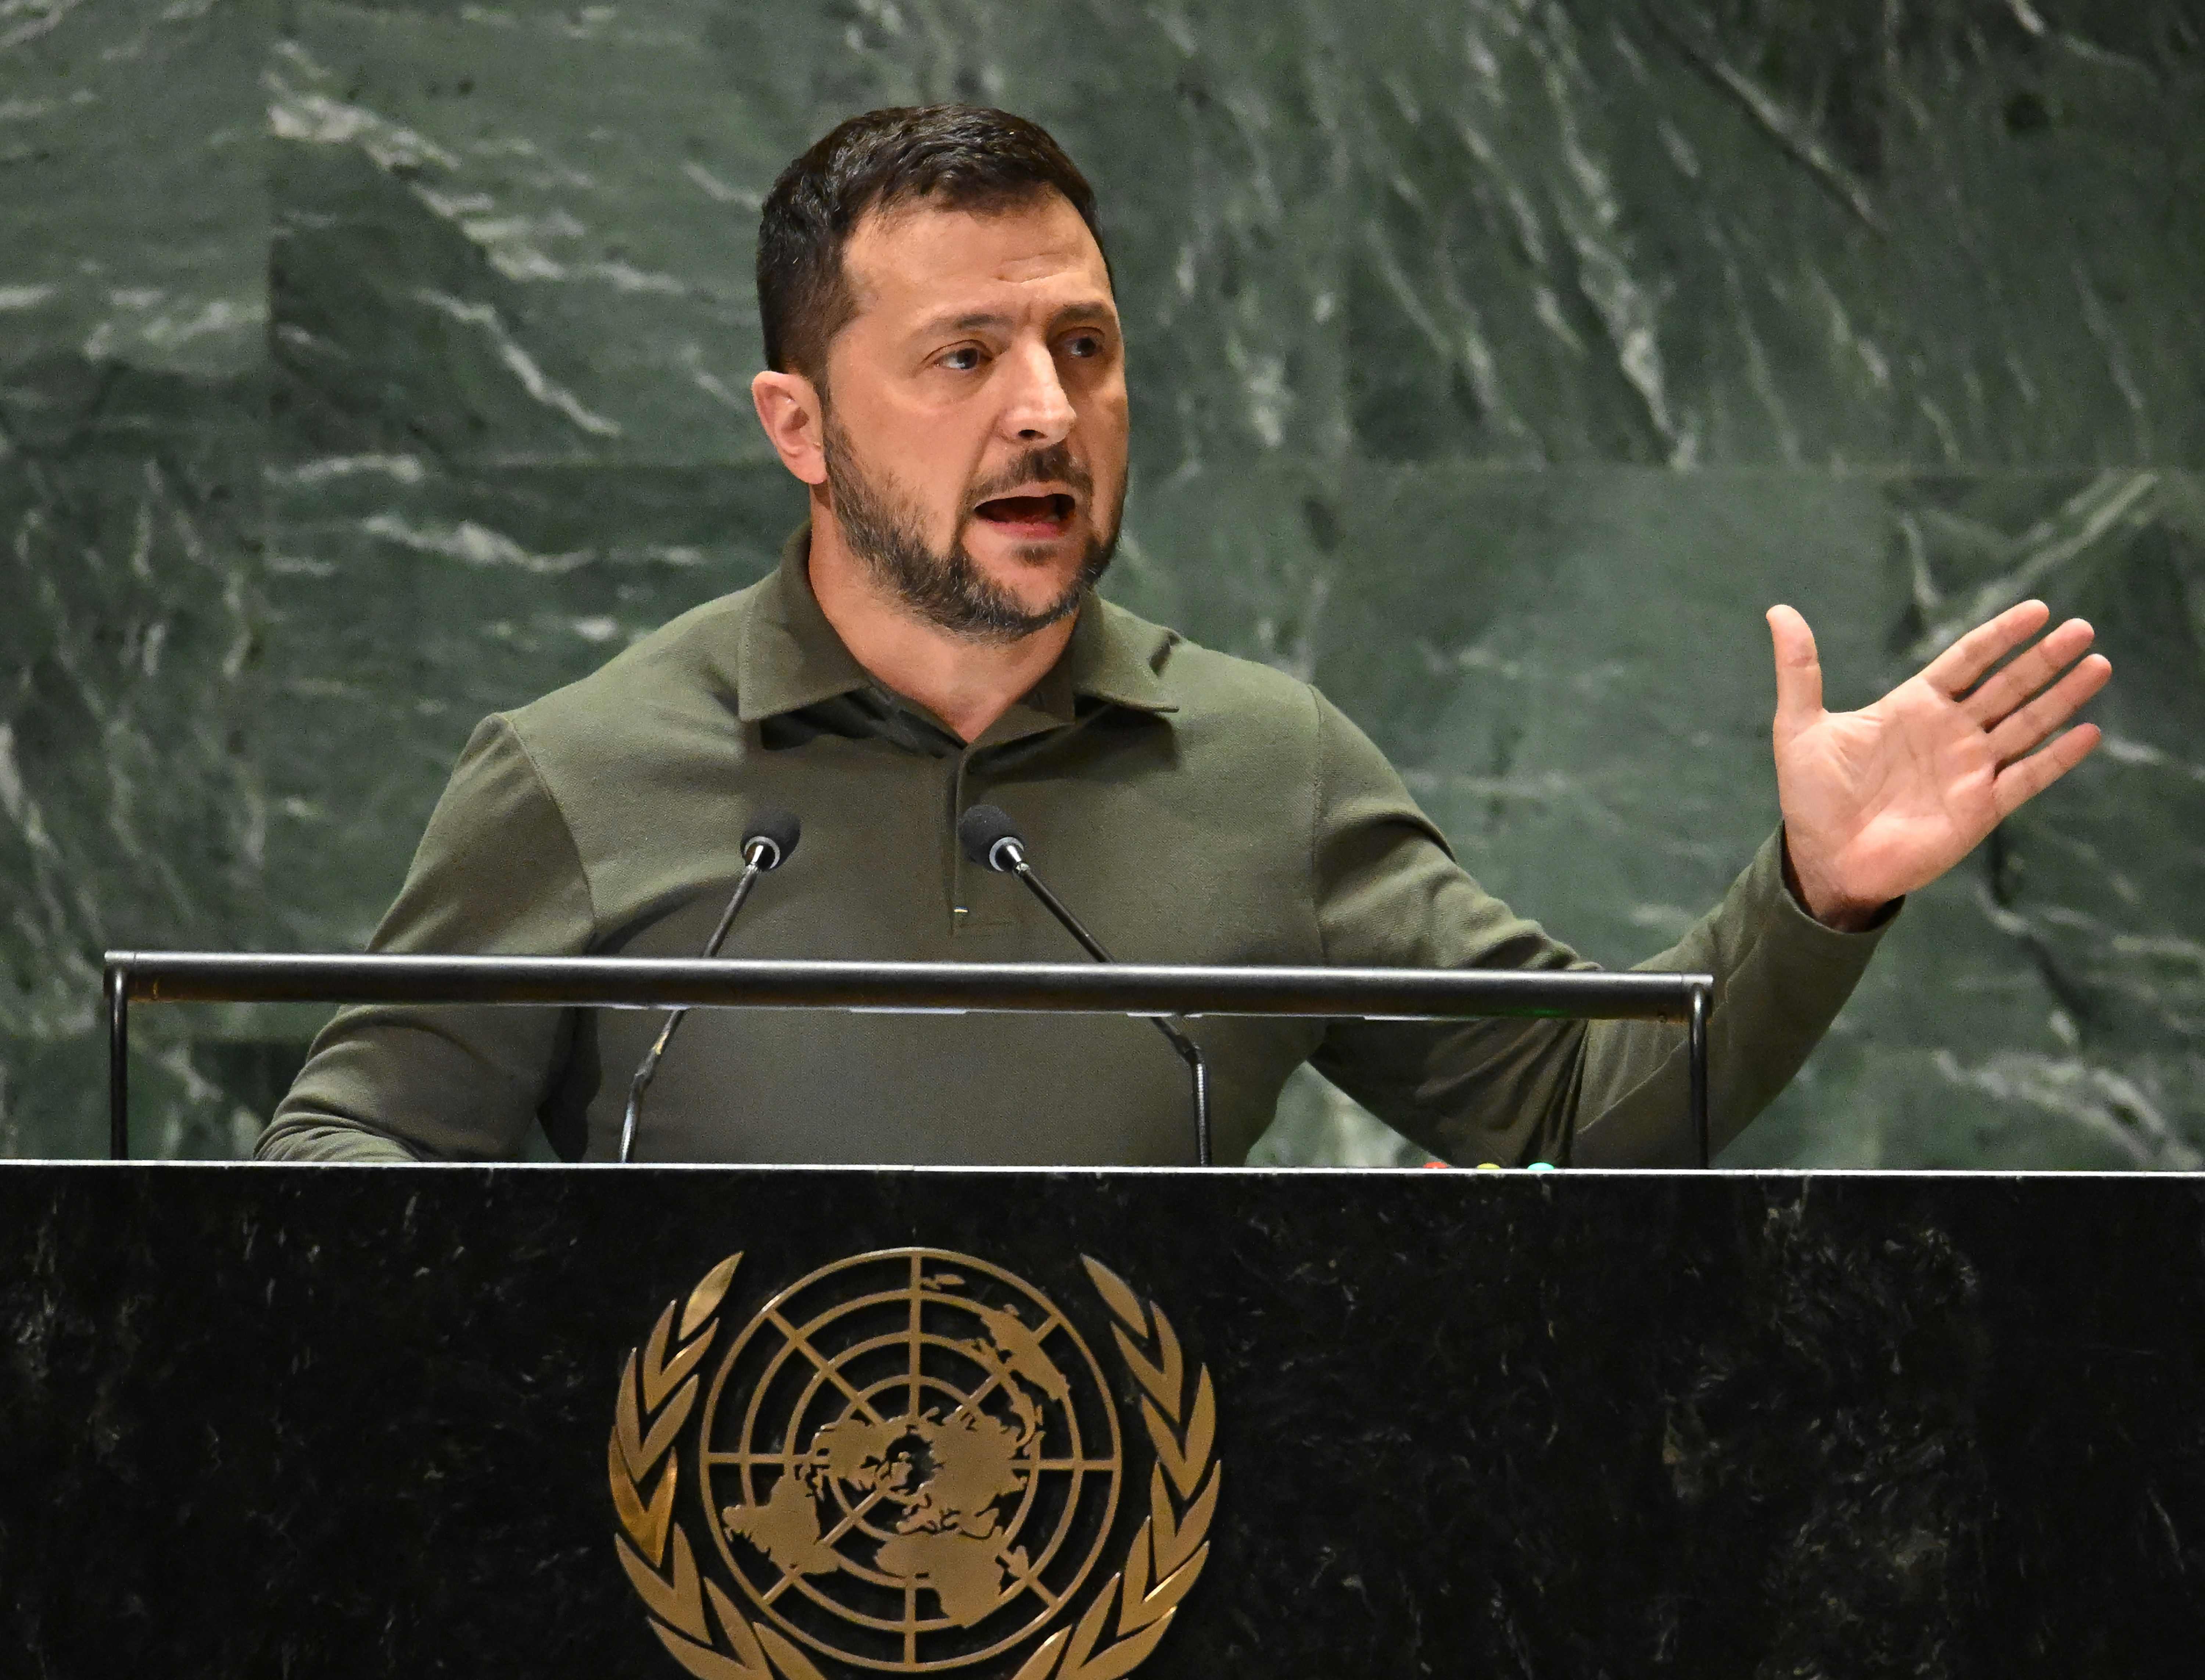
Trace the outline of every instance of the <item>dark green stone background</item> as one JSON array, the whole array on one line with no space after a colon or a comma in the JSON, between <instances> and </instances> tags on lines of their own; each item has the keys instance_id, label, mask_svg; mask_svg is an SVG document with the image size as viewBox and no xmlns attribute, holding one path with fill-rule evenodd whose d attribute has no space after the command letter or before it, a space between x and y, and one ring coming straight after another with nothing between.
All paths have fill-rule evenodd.
<instances>
[{"instance_id":1,"label":"dark green stone background","mask_svg":"<svg viewBox=\"0 0 2205 1680\"><path fill-rule=\"evenodd\" d=\"M2100 755L1909 910L1833 1037L1732 1163L2194 1167L2205 1144L2205 32L2181 0L1301 0L1275 5L918 0L551 5L5 0L0 40L0 1152L70 1155L101 1148L97 953L104 946L343 947L365 937L472 721L575 676L678 609L757 576L799 507L747 412L757 337L747 276L758 197L780 164L839 116L883 102L981 98L1049 123L1099 183L1132 340L1137 470L1114 594L1207 642L1312 676L1376 736L1487 883L1608 962L1657 949L1713 899L1774 822L1764 605L1788 598L1817 626L1836 704L1870 698L1965 620L2031 591L2094 619L2118 668ZM136 1069L141 1148L187 1155L241 1150L314 1017L247 1010L146 1012ZM1293 1092L1266 1158L1388 1160L1395 1145L1311 1082Z\"/></svg>"}]
</instances>

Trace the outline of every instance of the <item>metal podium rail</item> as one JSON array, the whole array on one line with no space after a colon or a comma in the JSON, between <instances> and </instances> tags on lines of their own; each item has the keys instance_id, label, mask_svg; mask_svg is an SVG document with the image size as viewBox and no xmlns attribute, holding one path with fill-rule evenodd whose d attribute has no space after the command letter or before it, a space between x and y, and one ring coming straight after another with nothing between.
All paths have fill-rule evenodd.
<instances>
[{"instance_id":1,"label":"metal podium rail","mask_svg":"<svg viewBox=\"0 0 2205 1680\"><path fill-rule=\"evenodd\" d=\"M110 1159L129 1159L127 1048L131 1002L376 1002L613 1007L811 1007L903 1012L991 1012L1110 1013L1138 1017L1225 1015L1417 1020L1496 1018L1680 1020L1688 1027L1691 1119L1700 1166L1708 1164L1707 1035L1714 978L1706 973L1543 972L1308 967L669 959L624 958L114 952L105 954L104 988L109 1027Z\"/></svg>"}]
</instances>

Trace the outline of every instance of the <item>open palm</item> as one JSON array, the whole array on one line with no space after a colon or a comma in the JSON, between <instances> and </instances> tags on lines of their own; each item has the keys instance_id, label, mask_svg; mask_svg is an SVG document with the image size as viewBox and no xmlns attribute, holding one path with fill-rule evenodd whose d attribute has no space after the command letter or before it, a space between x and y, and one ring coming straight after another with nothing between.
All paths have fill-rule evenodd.
<instances>
[{"instance_id":1,"label":"open palm","mask_svg":"<svg viewBox=\"0 0 2205 1680\"><path fill-rule=\"evenodd\" d=\"M2111 664L2098 654L2083 657L2095 634L2085 621L2069 619L1994 672L1993 668L2041 631L2051 617L2046 604L2030 600L2010 608L1961 638L1918 674L1859 712L1832 713L1823 709L1822 674L1811 630L1796 609L1779 605L1768 614L1775 652L1778 705L1772 734L1788 852L1802 897L1813 915L1835 927L1860 927L1887 903L1933 882L1977 846L2000 820L2081 762L2101 739L2095 726L2083 724L2045 743L2110 678Z\"/></svg>"}]
</instances>

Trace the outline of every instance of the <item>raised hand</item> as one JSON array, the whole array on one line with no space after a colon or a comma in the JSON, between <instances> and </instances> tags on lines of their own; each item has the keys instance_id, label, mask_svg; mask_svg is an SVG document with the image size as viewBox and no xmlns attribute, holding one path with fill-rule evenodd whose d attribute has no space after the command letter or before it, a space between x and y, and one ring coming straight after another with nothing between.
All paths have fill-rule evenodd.
<instances>
[{"instance_id":1,"label":"raised hand","mask_svg":"<svg viewBox=\"0 0 2205 1680\"><path fill-rule=\"evenodd\" d=\"M1986 678L1991 668L2042 630L2051 614L2043 602L2018 603L1959 639L1915 676L1859 712L1832 714L1822 708L1822 680L1813 635L1801 614L1782 604L1768 610L1778 679L1774 749L1790 861L1803 901L1817 919L1840 929L1864 926L1887 903L1932 882L1970 852L2003 818L2080 763L2099 742L2099 729L2083 723L2045 743L2110 678L2111 663L2100 654L2083 657L2095 632L2081 619L2065 620Z\"/></svg>"}]
</instances>

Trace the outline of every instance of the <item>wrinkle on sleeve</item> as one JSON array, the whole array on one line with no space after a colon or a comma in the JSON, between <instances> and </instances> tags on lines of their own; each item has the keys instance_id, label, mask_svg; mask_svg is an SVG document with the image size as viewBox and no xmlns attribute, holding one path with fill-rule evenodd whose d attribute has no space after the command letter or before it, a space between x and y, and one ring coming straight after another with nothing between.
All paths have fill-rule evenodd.
<instances>
[{"instance_id":1,"label":"wrinkle on sleeve","mask_svg":"<svg viewBox=\"0 0 2205 1680\"><path fill-rule=\"evenodd\" d=\"M1326 963L1337 966L1554 970L1592 966L1482 888L1462 868L1381 751L1339 710L1320 697L1318 806L1314 873ZM1430 1152L1449 1161L1553 1159L1560 1148L1577 1087L1583 1023L1489 1019L1446 1023L1334 1022L1311 1064L1361 1103Z\"/></svg>"},{"instance_id":2,"label":"wrinkle on sleeve","mask_svg":"<svg viewBox=\"0 0 2205 1680\"><path fill-rule=\"evenodd\" d=\"M307 1061L255 1149L264 1160L505 1159L517 1154L550 1094L574 1012L536 1006L410 1006L376 1005L342 1010L318 1037ZM371 951L412 953L578 955L589 950L595 925L587 879L566 822L509 723L495 715L478 726L431 818L401 893L369 943Z\"/></svg>"}]
</instances>

